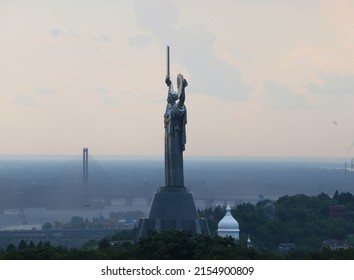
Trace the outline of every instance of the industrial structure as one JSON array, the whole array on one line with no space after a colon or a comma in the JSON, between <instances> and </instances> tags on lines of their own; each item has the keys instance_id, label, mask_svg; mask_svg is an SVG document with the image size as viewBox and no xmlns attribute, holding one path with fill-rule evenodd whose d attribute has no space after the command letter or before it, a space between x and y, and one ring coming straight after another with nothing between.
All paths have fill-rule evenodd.
<instances>
[{"instance_id":1,"label":"industrial structure","mask_svg":"<svg viewBox=\"0 0 354 280\"><path fill-rule=\"evenodd\" d=\"M83 186L82 190L83 194L87 194L88 192L88 148L84 147L86 148L83 148Z\"/></svg>"}]
</instances>

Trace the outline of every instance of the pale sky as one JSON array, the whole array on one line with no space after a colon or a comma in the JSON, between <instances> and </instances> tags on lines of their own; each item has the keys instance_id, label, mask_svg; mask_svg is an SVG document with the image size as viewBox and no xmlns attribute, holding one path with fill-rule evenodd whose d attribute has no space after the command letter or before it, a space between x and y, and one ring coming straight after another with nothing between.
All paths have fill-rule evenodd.
<instances>
[{"instance_id":1,"label":"pale sky","mask_svg":"<svg viewBox=\"0 0 354 280\"><path fill-rule=\"evenodd\" d=\"M129 0L83 1L34 1L0 0L0 154L46 154L55 155L80 154L83 147L88 146L91 154L152 156L163 156L164 135L163 118L168 90L164 82L166 71L166 45L170 46L172 80L175 84L177 74L182 73L190 85L186 88L186 103L188 114L186 156L245 156L348 157L354 155L354 2L346 0L320 1L243 0L193 1Z\"/></svg>"}]
</instances>

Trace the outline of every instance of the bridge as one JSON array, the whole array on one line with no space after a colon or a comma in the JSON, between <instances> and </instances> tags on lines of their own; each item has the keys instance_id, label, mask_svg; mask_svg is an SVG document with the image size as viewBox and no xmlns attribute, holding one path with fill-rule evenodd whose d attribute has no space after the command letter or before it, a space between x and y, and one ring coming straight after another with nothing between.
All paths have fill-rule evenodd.
<instances>
[{"instance_id":1,"label":"bridge","mask_svg":"<svg viewBox=\"0 0 354 280\"><path fill-rule=\"evenodd\" d=\"M212 195L206 196L195 194L193 194L194 200L197 208L211 208L215 207L219 205L223 205L226 203L231 206L236 205L243 203L256 203L264 199L277 200L280 196L267 196L265 197L261 195L257 196L232 196ZM107 194L103 196L104 198L105 205L120 205L129 207L138 206L150 206L153 194L147 197L140 196L142 197L124 196L111 194ZM96 198L100 197L98 195Z\"/></svg>"},{"instance_id":2,"label":"bridge","mask_svg":"<svg viewBox=\"0 0 354 280\"><path fill-rule=\"evenodd\" d=\"M70 239L74 238L79 239L87 239L100 240L106 236L113 235L122 230L127 229L131 229L131 227L122 228L122 227L118 229L78 229L56 230L10 230L0 231L0 238L5 238L28 239L37 239L41 240L46 239Z\"/></svg>"}]
</instances>

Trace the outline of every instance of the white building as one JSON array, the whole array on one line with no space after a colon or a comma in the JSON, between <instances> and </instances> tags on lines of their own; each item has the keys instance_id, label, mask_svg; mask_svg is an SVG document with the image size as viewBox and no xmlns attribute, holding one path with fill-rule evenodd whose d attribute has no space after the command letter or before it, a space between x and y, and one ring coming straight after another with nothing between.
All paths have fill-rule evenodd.
<instances>
[{"instance_id":1,"label":"white building","mask_svg":"<svg viewBox=\"0 0 354 280\"><path fill-rule=\"evenodd\" d=\"M239 231L239 226L238 222L234 219L231 213L231 209L229 205L227 205L226 212L226 213L223 219L219 222L217 231L219 236L221 237L225 237L230 236L237 240L239 239L239 235L240 229Z\"/></svg>"}]
</instances>

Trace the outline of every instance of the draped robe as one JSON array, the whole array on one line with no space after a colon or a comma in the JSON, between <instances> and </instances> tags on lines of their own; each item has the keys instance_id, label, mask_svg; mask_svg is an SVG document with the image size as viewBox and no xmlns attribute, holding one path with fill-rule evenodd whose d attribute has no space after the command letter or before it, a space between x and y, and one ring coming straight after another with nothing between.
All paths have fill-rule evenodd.
<instances>
[{"instance_id":1,"label":"draped robe","mask_svg":"<svg viewBox=\"0 0 354 280\"><path fill-rule=\"evenodd\" d=\"M186 136L185 126L187 122L187 115L186 108L184 104L184 99L185 97L184 88L178 102L176 103L173 97L174 95L176 99L177 94L173 90L172 83L169 87L168 100L164 117L165 129L165 181L166 187L184 187L183 160L183 151L185 150Z\"/></svg>"}]
</instances>

